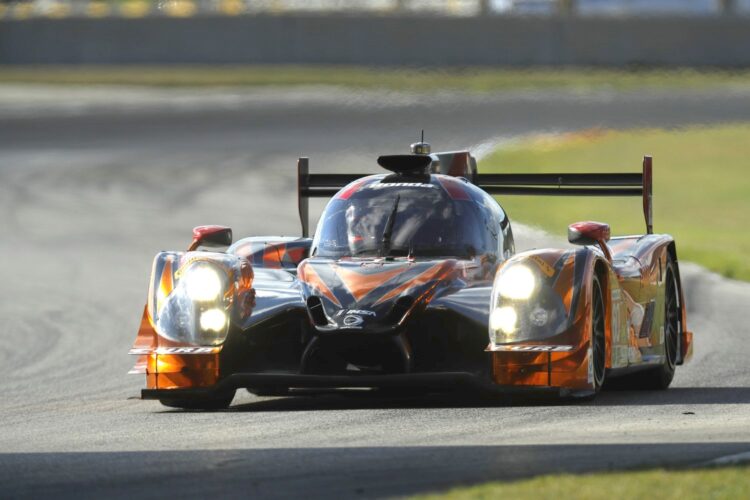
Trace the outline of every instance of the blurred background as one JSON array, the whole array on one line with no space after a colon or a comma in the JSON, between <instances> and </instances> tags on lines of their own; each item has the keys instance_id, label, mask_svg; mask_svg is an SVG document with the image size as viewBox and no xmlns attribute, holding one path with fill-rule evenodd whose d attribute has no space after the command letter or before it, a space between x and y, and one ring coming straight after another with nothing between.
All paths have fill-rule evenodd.
<instances>
[{"instance_id":1,"label":"blurred background","mask_svg":"<svg viewBox=\"0 0 750 500\"><path fill-rule=\"evenodd\" d=\"M638 15L669 14L678 16L747 13L750 8L750 1L746 0L309 0L164 0L153 2L137 0L1 0L9 8L11 17L87 15L92 16L120 15L127 16L158 15L185 16L207 14L239 15L245 13L274 12L320 12L325 13L348 12L366 12L376 14L412 12L454 16L533 14L551 15L576 13L582 15Z\"/></svg>"}]
</instances>

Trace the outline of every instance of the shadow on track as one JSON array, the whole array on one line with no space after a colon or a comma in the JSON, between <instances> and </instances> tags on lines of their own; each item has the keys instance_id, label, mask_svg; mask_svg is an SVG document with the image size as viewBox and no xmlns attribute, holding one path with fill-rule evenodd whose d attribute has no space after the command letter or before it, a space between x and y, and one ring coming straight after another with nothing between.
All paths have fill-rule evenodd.
<instances>
[{"instance_id":1,"label":"shadow on track","mask_svg":"<svg viewBox=\"0 0 750 500\"><path fill-rule=\"evenodd\" d=\"M750 387L677 387L662 391L638 391L608 390L602 393L591 404L598 406L642 406L665 405L697 405L730 404L750 405Z\"/></svg>"},{"instance_id":2,"label":"shadow on track","mask_svg":"<svg viewBox=\"0 0 750 500\"><path fill-rule=\"evenodd\" d=\"M106 498L162 498L166 497L201 498L212 496L223 498L377 498L443 490L460 485L470 485L495 480L513 480L554 473L581 473L667 466L672 467L690 467L718 457L748 451L747 443L688 443L542 445L425 446L348 446L337 443L324 447L299 448L213 449L110 452L0 453L0 483L6 498L52 496L59 498L101 497Z\"/></svg>"},{"instance_id":3,"label":"shadow on track","mask_svg":"<svg viewBox=\"0 0 750 500\"><path fill-rule=\"evenodd\" d=\"M264 398L249 402L234 405L225 411L236 412L271 412L382 409L482 408L531 406L577 406L582 405L602 407L617 406L694 405L731 404L750 405L750 387L708 387L704 388L674 388L664 391L605 391L599 394L595 400L557 399L508 396L497 398L452 393L444 394L404 396L387 396L374 393L356 393L346 394L332 393ZM167 414L183 410L166 410Z\"/></svg>"}]
</instances>

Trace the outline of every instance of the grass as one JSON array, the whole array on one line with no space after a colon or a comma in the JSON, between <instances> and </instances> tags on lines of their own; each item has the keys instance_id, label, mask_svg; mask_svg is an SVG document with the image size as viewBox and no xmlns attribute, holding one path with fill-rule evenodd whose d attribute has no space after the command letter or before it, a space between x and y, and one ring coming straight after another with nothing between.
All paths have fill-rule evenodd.
<instances>
[{"instance_id":1,"label":"grass","mask_svg":"<svg viewBox=\"0 0 750 500\"><path fill-rule=\"evenodd\" d=\"M457 488L446 493L413 497L420 499L497 499L512 500L516 499L555 500L597 500L603 498L610 500L622 500L657 498L661 500L685 500L724 499L731 500L750 497L750 467L735 467L731 468L676 471L657 470L638 472L610 473L587 475L551 475L517 482L505 483L495 482L472 487Z\"/></svg>"},{"instance_id":2,"label":"grass","mask_svg":"<svg viewBox=\"0 0 750 500\"><path fill-rule=\"evenodd\" d=\"M727 71L721 70L700 71L692 69L653 70L567 69L493 69L483 68L415 69L377 68L351 66L285 66L248 65L242 66L9 66L0 68L0 83L86 85L129 85L167 87L247 87L325 85L365 89L379 89L413 91L457 90L475 92L488 92L510 90L566 89L576 91L607 90L632 90L648 88L665 89L750 88L750 70Z\"/></svg>"},{"instance_id":3,"label":"grass","mask_svg":"<svg viewBox=\"0 0 750 500\"><path fill-rule=\"evenodd\" d=\"M655 232L672 234L677 242L678 255L681 260L693 261L730 278L750 280L750 234L747 223L750 212L750 124L729 124L715 127L694 127L674 130L644 129L625 131L594 130L571 134L539 136L500 148L480 163L480 172L552 172L559 171L582 172L640 172L642 155L651 154L654 158L654 218ZM564 236L569 223L581 220L599 220L610 224L613 235L643 233L645 229L640 198L549 198L504 196L500 201L512 219L542 227L554 234Z\"/></svg>"}]
</instances>

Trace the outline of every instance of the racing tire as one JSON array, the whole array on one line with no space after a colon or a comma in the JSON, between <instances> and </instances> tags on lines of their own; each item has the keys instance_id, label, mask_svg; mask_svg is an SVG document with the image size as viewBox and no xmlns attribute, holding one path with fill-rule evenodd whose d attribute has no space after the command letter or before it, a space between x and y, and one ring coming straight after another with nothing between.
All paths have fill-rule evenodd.
<instances>
[{"instance_id":1,"label":"racing tire","mask_svg":"<svg viewBox=\"0 0 750 500\"><path fill-rule=\"evenodd\" d=\"M159 400L162 405L173 408L192 410L219 410L228 408L235 396L235 391L231 391L217 396L203 397L177 398L167 398Z\"/></svg>"},{"instance_id":2,"label":"racing tire","mask_svg":"<svg viewBox=\"0 0 750 500\"><path fill-rule=\"evenodd\" d=\"M591 340L593 363L593 372L594 394L599 393L604 385L606 377L606 359L605 306L600 281L598 276L594 276L592 286L592 297Z\"/></svg>"}]
</instances>

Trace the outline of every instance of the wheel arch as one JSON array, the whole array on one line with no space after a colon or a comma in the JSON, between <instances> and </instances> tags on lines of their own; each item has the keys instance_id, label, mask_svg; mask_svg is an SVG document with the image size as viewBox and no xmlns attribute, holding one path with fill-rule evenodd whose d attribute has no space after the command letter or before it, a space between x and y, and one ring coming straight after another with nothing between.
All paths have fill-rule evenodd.
<instances>
[{"instance_id":1,"label":"wheel arch","mask_svg":"<svg viewBox=\"0 0 750 500\"><path fill-rule=\"evenodd\" d=\"M612 307L614 307L611 291L611 267L604 258L595 258L593 264L593 276L596 276L599 280L604 302L605 326L605 343L606 353L605 366L608 370L612 368L612 339L614 326L612 323ZM590 292L593 293L593 286Z\"/></svg>"},{"instance_id":2,"label":"wheel arch","mask_svg":"<svg viewBox=\"0 0 750 500\"><path fill-rule=\"evenodd\" d=\"M679 337L680 345L678 351L677 365L683 365L689 356L690 348L692 343L692 339L687 327L687 315L685 297L679 266L675 241L671 240L668 244L666 250L668 258L671 258L673 265L673 269L677 286L680 314L680 333Z\"/></svg>"}]
</instances>

